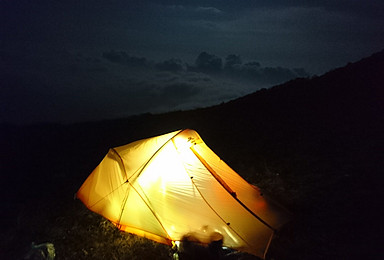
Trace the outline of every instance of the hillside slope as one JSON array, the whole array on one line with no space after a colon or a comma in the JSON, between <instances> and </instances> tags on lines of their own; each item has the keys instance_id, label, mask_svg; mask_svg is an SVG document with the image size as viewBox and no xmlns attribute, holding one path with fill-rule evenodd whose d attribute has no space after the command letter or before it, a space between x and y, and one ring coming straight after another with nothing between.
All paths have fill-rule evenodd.
<instances>
[{"instance_id":1,"label":"hillside slope","mask_svg":"<svg viewBox=\"0 0 384 260\"><path fill-rule=\"evenodd\" d=\"M303 244L297 246L297 250L307 259L316 257L325 258L379 258L380 252L378 241L382 241L382 236L377 221L377 210L382 203L382 189L377 181L381 179L384 154L384 74L384 51L367 58L313 79L298 79L270 89L258 92L217 107L212 116L220 127L215 130L226 129L225 147L218 153L230 160L232 165L244 176L257 176L258 183L263 184L263 177L274 176L264 187L287 203L297 216L295 228L299 229L304 228L307 237L301 241L310 252L303 252ZM233 154L227 147L233 147Z\"/></svg>"}]
</instances>

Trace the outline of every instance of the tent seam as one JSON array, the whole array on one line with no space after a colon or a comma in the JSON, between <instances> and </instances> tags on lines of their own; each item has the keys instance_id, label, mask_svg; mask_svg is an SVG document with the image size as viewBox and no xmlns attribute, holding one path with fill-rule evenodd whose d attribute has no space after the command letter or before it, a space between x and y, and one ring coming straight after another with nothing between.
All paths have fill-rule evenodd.
<instances>
[{"instance_id":1,"label":"tent seam","mask_svg":"<svg viewBox=\"0 0 384 260\"><path fill-rule=\"evenodd\" d=\"M152 213L156 219L157 220L164 231L166 235L167 235L169 240L172 240L170 236L161 222L159 218L156 214L155 212L150 206L143 198L142 196L133 185L129 182L128 183L132 188L139 196L149 209Z\"/></svg>"},{"instance_id":2,"label":"tent seam","mask_svg":"<svg viewBox=\"0 0 384 260\"><path fill-rule=\"evenodd\" d=\"M139 171L138 175L136 177L133 181L139 177L142 172L150 162L161 149L171 140L183 131L185 130L179 130L175 135L170 138L156 150L153 154L143 165ZM135 175L136 173L135 171L135 173L130 176L129 179L127 175L127 181L129 182L131 177ZM124 165L123 163L124 171L125 169Z\"/></svg>"}]
</instances>

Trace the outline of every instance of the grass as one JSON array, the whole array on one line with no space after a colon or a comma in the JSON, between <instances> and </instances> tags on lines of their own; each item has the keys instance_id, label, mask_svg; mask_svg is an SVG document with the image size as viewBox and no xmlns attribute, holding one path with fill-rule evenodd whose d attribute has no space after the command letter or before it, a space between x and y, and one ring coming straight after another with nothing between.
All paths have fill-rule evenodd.
<instances>
[{"instance_id":1,"label":"grass","mask_svg":"<svg viewBox=\"0 0 384 260\"><path fill-rule=\"evenodd\" d=\"M2 236L2 246L7 249L2 253L5 259L24 259L31 251L31 247L32 243L39 244L48 242L53 244L55 248L56 259L171 259L171 252L169 246L157 243L150 240L127 233L119 231L112 223L100 216L90 211L79 200L67 200L66 203L54 202L35 201L28 204L19 214L15 228L10 229ZM37 252L28 259L35 259Z\"/></svg>"}]
</instances>

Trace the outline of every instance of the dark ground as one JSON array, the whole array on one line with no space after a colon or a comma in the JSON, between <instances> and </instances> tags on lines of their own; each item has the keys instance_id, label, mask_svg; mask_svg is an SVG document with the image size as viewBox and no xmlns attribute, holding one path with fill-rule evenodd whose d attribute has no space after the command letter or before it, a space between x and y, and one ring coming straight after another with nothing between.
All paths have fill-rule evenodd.
<instances>
[{"instance_id":1,"label":"dark ground","mask_svg":"<svg viewBox=\"0 0 384 260\"><path fill-rule=\"evenodd\" d=\"M126 119L67 125L47 124L24 126L1 125L1 195L3 199L1 222L1 241L0 254L2 259L22 259L29 251L32 241L37 244L49 242L54 244L57 259L169 259L169 247L118 231L107 221L86 209L79 201L73 199L74 194L86 178L106 154L109 148L125 144L135 140L157 135L184 128L195 129L211 149L248 181L259 186L293 213L294 219L283 228L271 246L268 257L274 259L384 259L383 230L381 221L384 142L384 51L363 60L312 79L298 79L267 90L263 90L225 104L205 109L156 115L147 114Z\"/></svg>"}]
</instances>

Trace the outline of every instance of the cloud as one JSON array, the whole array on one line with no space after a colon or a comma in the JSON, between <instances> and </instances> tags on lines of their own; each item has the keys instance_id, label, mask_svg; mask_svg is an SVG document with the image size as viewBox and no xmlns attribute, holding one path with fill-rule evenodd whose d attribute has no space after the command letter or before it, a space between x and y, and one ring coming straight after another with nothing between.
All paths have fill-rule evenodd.
<instances>
[{"instance_id":1,"label":"cloud","mask_svg":"<svg viewBox=\"0 0 384 260\"><path fill-rule=\"evenodd\" d=\"M0 28L1 33L6 41L2 41L2 50L12 50L23 47L25 52L34 52L38 49L66 48L72 50L99 52L108 49L128 49L135 58L154 56L158 59L178 56L185 60L191 58L191 53L197 53L202 50L218 53L235 53L260 61L268 66L305 67L312 71L321 66L327 70L337 65L343 65L352 59L363 57L382 48L383 36L383 12L384 0L371 0L367 3L360 0L342 0L306 1L302 0L220 1L166 1L160 0L142 1L136 0L128 1L84 1L22 1L26 4L11 4L11 1L1 1L5 5L0 10L4 22ZM128 59L127 64L136 62Z\"/></svg>"},{"instance_id":2,"label":"cloud","mask_svg":"<svg viewBox=\"0 0 384 260\"><path fill-rule=\"evenodd\" d=\"M165 60L167 61L160 62L155 65L156 68L160 70L167 71L178 72L184 70L184 66L181 60L179 59L171 59L169 60Z\"/></svg>"},{"instance_id":3,"label":"cloud","mask_svg":"<svg viewBox=\"0 0 384 260\"><path fill-rule=\"evenodd\" d=\"M183 5L171 5L161 6L161 5L156 8L164 11L168 13L168 15L177 16L181 15L185 18L190 19L209 19L209 20L218 18L220 15L224 14L224 12L218 8L211 6L205 6Z\"/></svg>"},{"instance_id":4,"label":"cloud","mask_svg":"<svg viewBox=\"0 0 384 260\"><path fill-rule=\"evenodd\" d=\"M232 54L227 55L225 59L225 63L223 67L221 58L211 53L203 52L198 55L194 66L187 65L189 71L201 72L210 75L218 77L227 77L243 81L249 81L249 83L268 85L272 86L272 85L280 83L299 77L307 77L311 75L302 68L298 68L290 69L279 66L275 67L267 66L269 67L263 67L260 62L250 61L243 63L240 55Z\"/></svg>"},{"instance_id":5,"label":"cloud","mask_svg":"<svg viewBox=\"0 0 384 260\"><path fill-rule=\"evenodd\" d=\"M56 53L57 57L33 57L20 63L15 61L16 57L8 56L2 65L6 70L0 72L0 81L8 83L1 90L1 101L3 105L0 115L0 122L16 122L29 123L49 121L54 122L73 122L122 117L149 112L156 113L210 106L242 96L263 87L270 86L270 77L279 79L283 75L290 76L291 70L280 68L265 68L255 62L249 62L243 63L239 55L228 55L226 59L227 68L223 68L221 57L203 51L197 56L195 65L186 65L179 59L174 58L155 63L146 58L140 58L130 55L124 51L108 51L101 54L102 58L88 56L80 53L74 54L70 52ZM260 80L263 75L264 81Z\"/></svg>"},{"instance_id":6,"label":"cloud","mask_svg":"<svg viewBox=\"0 0 384 260\"><path fill-rule=\"evenodd\" d=\"M218 9L219 8L211 7L204 7L200 6L196 8L196 11L205 13L209 14L213 14L218 15L216 14L221 14L224 12Z\"/></svg>"},{"instance_id":7,"label":"cloud","mask_svg":"<svg viewBox=\"0 0 384 260\"><path fill-rule=\"evenodd\" d=\"M168 85L165 86L161 88L161 92L160 93L159 98L168 102L170 107L173 107L181 105L195 99L197 95L201 93L203 88L200 86L188 83L182 82L180 83L176 83Z\"/></svg>"},{"instance_id":8,"label":"cloud","mask_svg":"<svg viewBox=\"0 0 384 260\"><path fill-rule=\"evenodd\" d=\"M230 72L234 77L247 78L255 82L273 85L281 83L295 78L302 77L308 77L311 75L302 68L298 68L290 69L278 66L276 67L262 67L260 63L255 61L249 62L244 64L240 66L237 66L235 70L231 70Z\"/></svg>"},{"instance_id":9,"label":"cloud","mask_svg":"<svg viewBox=\"0 0 384 260\"><path fill-rule=\"evenodd\" d=\"M111 62L129 66L134 66L145 67L149 65L147 60L146 59L146 58L141 57L137 57L128 55L125 51L116 51L112 50L110 51L102 53L102 57L110 61Z\"/></svg>"},{"instance_id":10,"label":"cloud","mask_svg":"<svg viewBox=\"0 0 384 260\"><path fill-rule=\"evenodd\" d=\"M204 107L217 104L230 99L241 96L244 92L241 88L233 89L234 85L223 80L211 78L203 73L187 71L183 71L176 74L172 72L160 73L156 73L151 76L147 75L147 79L141 81L130 79L130 82L127 82L133 90L128 98L127 102L138 103L139 110L154 113L166 112L174 110L187 109L192 109L200 107Z\"/></svg>"},{"instance_id":11,"label":"cloud","mask_svg":"<svg viewBox=\"0 0 384 260\"><path fill-rule=\"evenodd\" d=\"M189 76L186 76L186 80L189 82L209 82L213 80L210 77L206 76L201 77L197 76L194 76L193 74Z\"/></svg>"},{"instance_id":12,"label":"cloud","mask_svg":"<svg viewBox=\"0 0 384 260\"><path fill-rule=\"evenodd\" d=\"M222 68L222 59L216 55L210 54L206 52L201 52L196 59L195 64L197 70L200 71L210 73L220 72Z\"/></svg>"},{"instance_id":13,"label":"cloud","mask_svg":"<svg viewBox=\"0 0 384 260\"><path fill-rule=\"evenodd\" d=\"M225 62L224 68L230 70L237 69L235 68L242 64L242 60L240 56L239 55L231 54L226 57Z\"/></svg>"}]
</instances>

